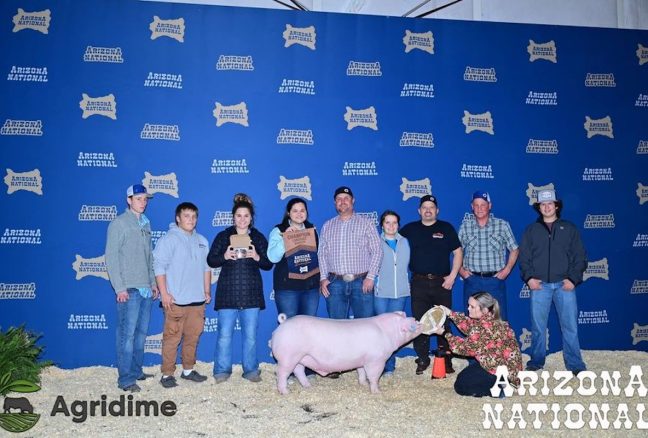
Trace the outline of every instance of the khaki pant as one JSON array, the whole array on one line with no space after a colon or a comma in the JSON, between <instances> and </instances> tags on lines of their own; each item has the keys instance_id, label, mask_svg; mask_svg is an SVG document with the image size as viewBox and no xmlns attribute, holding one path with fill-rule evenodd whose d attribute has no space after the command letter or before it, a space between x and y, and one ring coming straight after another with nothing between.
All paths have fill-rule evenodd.
<instances>
[{"instance_id":1,"label":"khaki pant","mask_svg":"<svg viewBox=\"0 0 648 438\"><path fill-rule=\"evenodd\" d=\"M161 370L163 375L173 375L175 371L178 346L182 340L182 352L181 350L182 364L184 369L192 369L196 362L196 351L199 338L203 330L205 315L205 305L195 306L187 306L183 307L172 304L170 309L165 312L165 318L162 345L162 363Z\"/></svg>"}]
</instances>

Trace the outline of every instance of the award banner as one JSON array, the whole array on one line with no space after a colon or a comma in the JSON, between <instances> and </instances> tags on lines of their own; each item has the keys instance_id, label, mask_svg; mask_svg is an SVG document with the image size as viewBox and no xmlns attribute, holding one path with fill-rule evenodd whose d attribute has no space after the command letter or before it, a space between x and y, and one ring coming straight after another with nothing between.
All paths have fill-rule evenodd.
<instances>
[{"instance_id":1,"label":"award banner","mask_svg":"<svg viewBox=\"0 0 648 438\"><path fill-rule=\"evenodd\" d=\"M317 246L315 232L315 228L308 228L303 230L288 230L283 233L283 238L289 273L288 276L291 279L299 279L301 280L309 278L319 273L317 253Z\"/></svg>"}]
</instances>

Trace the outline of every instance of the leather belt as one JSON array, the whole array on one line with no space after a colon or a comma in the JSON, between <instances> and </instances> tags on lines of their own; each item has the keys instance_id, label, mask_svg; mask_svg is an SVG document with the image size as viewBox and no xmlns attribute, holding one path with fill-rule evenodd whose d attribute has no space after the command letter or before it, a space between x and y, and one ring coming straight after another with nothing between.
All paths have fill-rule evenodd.
<instances>
[{"instance_id":1,"label":"leather belt","mask_svg":"<svg viewBox=\"0 0 648 438\"><path fill-rule=\"evenodd\" d=\"M360 274L338 274L331 272L330 271L329 276L330 277L334 277L331 279L338 279L342 280L346 282L351 282L357 279L366 277L367 273L369 272L365 272Z\"/></svg>"},{"instance_id":2,"label":"leather belt","mask_svg":"<svg viewBox=\"0 0 648 438\"><path fill-rule=\"evenodd\" d=\"M481 277L493 277L496 275L498 271L494 271L492 272L472 272L473 275Z\"/></svg>"},{"instance_id":3,"label":"leather belt","mask_svg":"<svg viewBox=\"0 0 648 438\"><path fill-rule=\"evenodd\" d=\"M413 277L421 278L431 280L436 279L440 279L444 277L442 276L433 274L429 274L413 273Z\"/></svg>"}]
</instances>

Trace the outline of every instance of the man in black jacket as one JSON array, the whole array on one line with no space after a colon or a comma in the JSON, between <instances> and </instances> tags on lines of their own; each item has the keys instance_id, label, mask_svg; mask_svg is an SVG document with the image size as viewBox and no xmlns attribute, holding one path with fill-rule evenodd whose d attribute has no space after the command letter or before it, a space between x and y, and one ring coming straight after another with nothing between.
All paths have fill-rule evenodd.
<instances>
[{"instance_id":1,"label":"man in black jacket","mask_svg":"<svg viewBox=\"0 0 648 438\"><path fill-rule=\"evenodd\" d=\"M544 368L546 353L546 332L551 303L555 304L563 339L563 357L566 368L576 374L586 369L580 350L577 327L577 304L575 287L583 281L583 274L587 267L586 253L579 232L574 224L559 218L563 203L557 199L554 189L538 191L537 202L533 205L540 215L535 223L528 226L524 233L520 247L519 264L522 277L530 289L532 330L531 357L526 369L532 371Z\"/></svg>"}]
</instances>

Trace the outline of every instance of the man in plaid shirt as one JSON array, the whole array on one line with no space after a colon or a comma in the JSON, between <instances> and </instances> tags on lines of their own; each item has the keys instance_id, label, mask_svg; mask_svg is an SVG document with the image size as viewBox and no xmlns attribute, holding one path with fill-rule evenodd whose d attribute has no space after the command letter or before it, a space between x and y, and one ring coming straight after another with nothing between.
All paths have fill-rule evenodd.
<instances>
[{"instance_id":1,"label":"man in plaid shirt","mask_svg":"<svg viewBox=\"0 0 648 438\"><path fill-rule=\"evenodd\" d=\"M320 290L326 301L329 317L333 319L347 319L349 307L351 307L355 318L373 317L373 294L374 282L380 267L383 254L377 228L369 219L354 213L354 198L351 189L343 186L336 189L334 196L335 207L339 215L324 223L320 236L318 255L320 274Z\"/></svg>"},{"instance_id":2,"label":"man in plaid shirt","mask_svg":"<svg viewBox=\"0 0 648 438\"><path fill-rule=\"evenodd\" d=\"M519 253L518 245L507 221L494 217L491 213L492 205L489 194L483 191L478 191L473 194L473 199L471 205L474 215L463 222L458 233L464 253L463 265L460 269L459 273L464 280L464 303L474 293L482 291L488 292L499 301L501 318L507 320L507 306L505 281L515 264ZM507 249L509 254L506 259Z\"/></svg>"}]
</instances>

